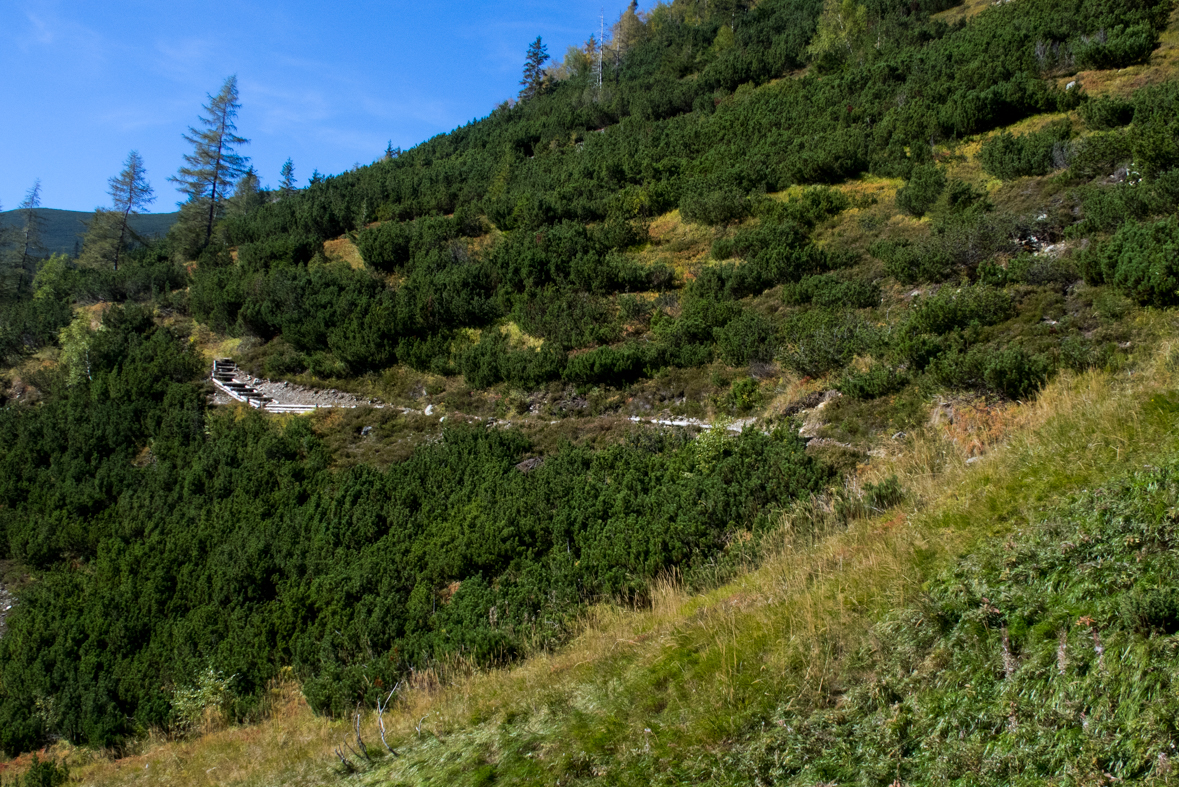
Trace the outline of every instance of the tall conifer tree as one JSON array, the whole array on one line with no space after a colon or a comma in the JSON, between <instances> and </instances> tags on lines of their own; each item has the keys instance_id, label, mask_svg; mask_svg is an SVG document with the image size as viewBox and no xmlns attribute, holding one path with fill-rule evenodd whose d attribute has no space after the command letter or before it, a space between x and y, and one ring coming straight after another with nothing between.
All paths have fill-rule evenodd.
<instances>
[{"instance_id":1,"label":"tall conifer tree","mask_svg":"<svg viewBox=\"0 0 1179 787\"><path fill-rule=\"evenodd\" d=\"M285 196L289 195L295 191L295 185L294 168L292 160L288 158L280 170L280 182L279 186L281 194Z\"/></svg>"},{"instance_id":2,"label":"tall conifer tree","mask_svg":"<svg viewBox=\"0 0 1179 787\"><path fill-rule=\"evenodd\" d=\"M193 153L184 155L186 166L181 167L176 176L170 178L188 198L188 203L198 203L208 207L205 211L204 245L212 238L213 225L233 184L247 171L247 158L236 153L236 147L250 142L236 134L236 116L240 108L236 76L229 76L216 96L208 96L210 102L203 107L206 113L199 118L203 129L191 128L183 138L193 146Z\"/></svg>"},{"instance_id":3,"label":"tall conifer tree","mask_svg":"<svg viewBox=\"0 0 1179 787\"><path fill-rule=\"evenodd\" d=\"M120 214L119 231L113 262L114 270L117 270L120 257L128 239L130 216L140 213L155 200L153 189L147 179L142 157L133 149L128 155L122 172L108 181L113 210Z\"/></svg>"},{"instance_id":4,"label":"tall conifer tree","mask_svg":"<svg viewBox=\"0 0 1179 787\"><path fill-rule=\"evenodd\" d=\"M111 200L111 209L98 208L89 224L79 261L83 265L99 266L112 265L117 272L119 263L130 242L137 237L130 226L130 217L144 211L155 199L153 190L147 179L143 160L137 151L130 151L120 174L108 180Z\"/></svg>"},{"instance_id":5,"label":"tall conifer tree","mask_svg":"<svg viewBox=\"0 0 1179 787\"><path fill-rule=\"evenodd\" d=\"M542 38L538 37L528 48L524 70L523 77L520 83L522 87L519 96L520 100L529 100L539 93L543 85L544 75L543 65L549 58L546 46L542 43Z\"/></svg>"},{"instance_id":6,"label":"tall conifer tree","mask_svg":"<svg viewBox=\"0 0 1179 787\"><path fill-rule=\"evenodd\" d=\"M41 183L39 177L28 192L18 208L21 212L22 226L20 237L20 252L18 264L21 271L31 271L31 267L35 259L45 255L45 250L42 244L42 234L45 222L38 212L41 205Z\"/></svg>"}]
</instances>

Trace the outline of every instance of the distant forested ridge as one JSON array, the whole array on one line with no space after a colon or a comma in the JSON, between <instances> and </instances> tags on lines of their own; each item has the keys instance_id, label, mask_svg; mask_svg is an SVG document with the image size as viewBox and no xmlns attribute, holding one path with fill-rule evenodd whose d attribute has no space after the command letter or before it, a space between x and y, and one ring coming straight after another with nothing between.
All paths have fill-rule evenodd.
<instances>
[{"instance_id":1,"label":"distant forested ridge","mask_svg":"<svg viewBox=\"0 0 1179 787\"><path fill-rule=\"evenodd\" d=\"M88 223L95 217L93 212L74 211L45 208L37 208L36 212L43 223L43 228L41 241L45 251L48 255L59 254L76 256L81 247ZM144 241L164 239L180 214L175 213L133 214L129 220L130 228ZM0 212L0 228L18 229L23 225L24 218L18 210Z\"/></svg>"}]
</instances>

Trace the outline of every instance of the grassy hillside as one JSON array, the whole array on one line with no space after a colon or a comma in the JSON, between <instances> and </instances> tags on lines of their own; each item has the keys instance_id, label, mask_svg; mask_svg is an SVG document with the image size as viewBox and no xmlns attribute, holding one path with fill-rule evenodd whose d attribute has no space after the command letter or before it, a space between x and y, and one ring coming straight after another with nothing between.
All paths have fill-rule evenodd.
<instances>
[{"instance_id":1,"label":"grassy hillside","mask_svg":"<svg viewBox=\"0 0 1179 787\"><path fill-rule=\"evenodd\" d=\"M84 780L252 783L654 783L994 783L1169 779L1175 607L1169 588L1176 396L1173 390L1179 191L1177 20L1171 3L1018 2L1001 4L764 2L730 8L679 1L619 22L608 80L600 92L574 56L537 96L408 151L219 222L214 242L198 250L180 232L139 252L114 278L58 260L8 291L0 338L7 362L0 411L0 556L27 573L0 649L0 745L13 755L58 740ZM277 418L207 405L202 354L231 355L255 374L355 392L399 407ZM371 710L397 687L385 718L397 756L380 758ZM358 707L369 753L331 753Z\"/></svg>"}]
</instances>

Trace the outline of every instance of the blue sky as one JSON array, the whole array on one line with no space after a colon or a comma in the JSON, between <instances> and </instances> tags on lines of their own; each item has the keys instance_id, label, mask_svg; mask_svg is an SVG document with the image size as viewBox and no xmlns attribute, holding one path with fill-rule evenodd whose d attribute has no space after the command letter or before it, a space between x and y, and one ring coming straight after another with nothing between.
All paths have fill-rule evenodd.
<instances>
[{"instance_id":1,"label":"blue sky","mask_svg":"<svg viewBox=\"0 0 1179 787\"><path fill-rule=\"evenodd\" d=\"M266 185L275 185L282 162L292 157L300 185L317 169L327 175L379 158L389 140L404 149L490 112L497 103L515 95L527 45L540 34L555 58L596 31L602 9L609 25L625 7L625 0L523 0L519 2L344 2L209 0L205 2L4 0L0 4L0 104L5 110L0 129L0 207L14 209L37 177L42 180L43 206L86 211L107 203L106 180L118 172L129 150L139 149L158 197L152 211L169 212L181 197L165 179L175 172L187 147L180 135L195 123L207 93L217 93L226 76L237 73L240 93L239 133L252 141L244 147Z\"/></svg>"}]
</instances>

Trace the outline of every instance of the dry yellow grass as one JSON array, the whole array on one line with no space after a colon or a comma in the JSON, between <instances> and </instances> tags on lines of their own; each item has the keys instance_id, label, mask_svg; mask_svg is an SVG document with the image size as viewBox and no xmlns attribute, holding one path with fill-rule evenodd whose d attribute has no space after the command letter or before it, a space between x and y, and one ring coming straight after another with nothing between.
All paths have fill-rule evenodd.
<instances>
[{"instance_id":1,"label":"dry yellow grass","mask_svg":"<svg viewBox=\"0 0 1179 787\"><path fill-rule=\"evenodd\" d=\"M710 253L712 241L724 231L683 221L678 209L654 219L649 226L649 242L634 255L637 261L646 264L664 264L671 268L679 280L690 276L693 269L704 262Z\"/></svg>"},{"instance_id":2,"label":"dry yellow grass","mask_svg":"<svg viewBox=\"0 0 1179 787\"><path fill-rule=\"evenodd\" d=\"M996 4L995 0L966 0L961 4L932 16L932 18L952 25L964 20L970 19L990 7Z\"/></svg>"},{"instance_id":3,"label":"dry yellow grass","mask_svg":"<svg viewBox=\"0 0 1179 787\"><path fill-rule=\"evenodd\" d=\"M365 269L365 263L356 245L347 236L333 240L324 241L324 254L329 260L344 262L354 269Z\"/></svg>"}]
</instances>

